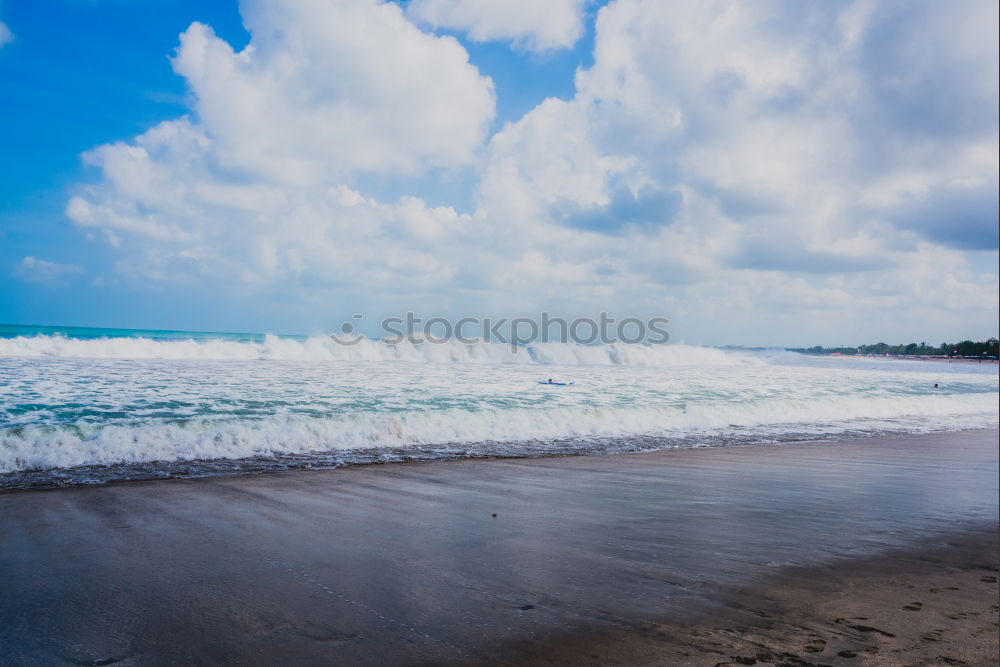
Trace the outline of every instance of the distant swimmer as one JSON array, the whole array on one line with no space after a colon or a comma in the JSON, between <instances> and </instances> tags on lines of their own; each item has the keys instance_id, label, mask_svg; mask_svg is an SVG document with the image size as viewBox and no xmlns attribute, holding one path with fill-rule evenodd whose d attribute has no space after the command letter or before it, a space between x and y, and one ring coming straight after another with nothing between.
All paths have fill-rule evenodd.
<instances>
[{"instance_id":1,"label":"distant swimmer","mask_svg":"<svg viewBox=\"0 0 1000 667\"><path fill-rule=\"evenodd\" d=\"M935 388L939 388L939 387L938 383L936 383L932 386Z\"/></svg>"},{"instance_id":2,"label":"distant swimmer","mask_svg":"<svg viewBox=\"0 0 1000 667\"><path fill-rule=\"evenodd\" d=\"M539 381L539 384L543 385L564 386L568 386L574 384L573 382L556 382L551 377L546 381Z\"/></svg>"}]
</instances>

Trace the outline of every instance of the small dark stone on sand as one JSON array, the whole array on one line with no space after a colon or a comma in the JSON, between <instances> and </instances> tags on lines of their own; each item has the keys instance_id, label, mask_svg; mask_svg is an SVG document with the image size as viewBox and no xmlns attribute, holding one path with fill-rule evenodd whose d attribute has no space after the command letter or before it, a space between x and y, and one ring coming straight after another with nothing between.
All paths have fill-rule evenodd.
<instances>
[{"instance_id":1,"label":"small dark stone on sand","mask_svg":"<svg viewBox=\"0 0 1000 667\"><path fill-rule=\"evenodd\" d=\"M534 605L530 604L525 604L527 605L520 606L519 609L522 610L529 610L534 609Z\"/></svg>"},{"instance_id":2,"label":"small dark stone on sand","mask_svg":"<svg viewBox=\"0 0 1000 667\"><path fill-rule=\"evenodd\" d=\"M492 513L492 518L496 518L497 517L497 513Z\"/></svg>"}]
</instances>

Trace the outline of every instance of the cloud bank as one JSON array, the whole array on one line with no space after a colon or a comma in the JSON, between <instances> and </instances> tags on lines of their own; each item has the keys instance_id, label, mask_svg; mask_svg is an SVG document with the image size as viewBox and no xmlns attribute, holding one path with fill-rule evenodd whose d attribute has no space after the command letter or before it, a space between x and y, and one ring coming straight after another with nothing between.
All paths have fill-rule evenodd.
<instances>
[{"instance_id":1,"label":"cloud bank","mask_svg":"<svg viewBox=\"0 0 1000 667\"><path fill-rule=\"evenodd\" d=\"M972 324L996 320L997 275L976 258L997 250L997 6L980 2L676 2L615 0L597 12L593 67L578 70L572 99L551 98L489 136L496 101L491 80L478 71L460 42L412 23L466 30L470 39L508 39L527 48L553 48L573 43L583 3L545 3L545 10L497 13L495 3L411 2L405 14L398 5L371 0L291 1L278 4L252 1L241 4L251 43L238 53L201 23L184 31L172 64L191 89L191 113L126 141L97 147L84 158L101 172L98 184L80 187L67 206L68 217L86 232L119 248L118 272L149 281L227 281L272 288L349 293L391 309L611 310L668 315L695 334L717 340L719 321L764 331L781 322L806 330L871 324L891 312L900 327L944 315ZM426 204L434 182L456 172L472 173L474 207ZM388 179L400 174L422 178L429 192L399 190L397 199L379 201L363 186L365 174Z\"/></svg>"}]
</instances>

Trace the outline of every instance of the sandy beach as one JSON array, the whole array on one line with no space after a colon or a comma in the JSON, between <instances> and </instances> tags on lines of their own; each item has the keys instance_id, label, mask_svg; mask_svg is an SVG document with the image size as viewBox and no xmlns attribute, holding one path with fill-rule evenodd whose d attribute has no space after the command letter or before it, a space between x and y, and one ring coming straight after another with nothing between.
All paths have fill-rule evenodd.
<instances>
[{"instance_id":1,"label":"sandy beach","mask_svg":"<svg viewBox=\"0 0 1000 667\"><path fill-rule=\"evenodd\" d=\"M250 476L150 482L0 494L0 664L201 664L995 664L997 659L997 431L987 430L779 445L678 450L626 455L399 464Z\"/></svg>"},{"instance_id":2,"label":"sandy beach","mask_svg":"<svg viewBox=\"0 0 1000 667\"><path fill-rule=\"evenodd\" d=\"M764 579L751 586L726 591L715 605L704 605L694 613L645 623L634 629L577 632L554 641L517 643L501 648L502 662L535 664L724 665L996 665L998 657L998 545L995 530L965 532L866 559L846 559L824 567L794 568Z\"/></svg>"},{"instance_id":3,"label":"sandy beach","mask_svg":"<svg viewBox=\"0 0 1000 667\"><path fill-rule=\"evenodd\" d=\"M831 358L846 359L881 359L895 361L916 361L941 362L961 364L996 365L1000 362L994 358L982 358L954 357L925 355L927 356L917 355L880 356L876 355L827 355Z\"/></svg>"}]
</instances>

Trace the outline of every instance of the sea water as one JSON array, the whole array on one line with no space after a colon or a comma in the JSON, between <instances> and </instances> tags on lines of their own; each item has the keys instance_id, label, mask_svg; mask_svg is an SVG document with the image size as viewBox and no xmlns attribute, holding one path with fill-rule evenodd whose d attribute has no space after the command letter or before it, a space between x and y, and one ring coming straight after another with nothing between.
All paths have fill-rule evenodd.
<instances>
[{"instance_id":1,"label":"sea water","mask_svg":"<svg viewBox=\"0 0 1000 667\"><path fill-rule=\"evenodd\" d=\"M565 455L858 437L881 434L998 427L998 366L957 362L813 357L777 350L744 351L688 346L536 344L514 349L502 344L386 344L366 340L348 347L324 337L19 327L0 327L0 488L96 483L119 479L245 473L301 467L333 467L360 463L464 457ZM550 378L573 385L549 386L538 383Z\"/></svg>"}]
</instances>

